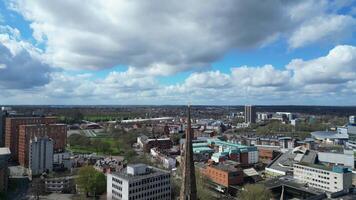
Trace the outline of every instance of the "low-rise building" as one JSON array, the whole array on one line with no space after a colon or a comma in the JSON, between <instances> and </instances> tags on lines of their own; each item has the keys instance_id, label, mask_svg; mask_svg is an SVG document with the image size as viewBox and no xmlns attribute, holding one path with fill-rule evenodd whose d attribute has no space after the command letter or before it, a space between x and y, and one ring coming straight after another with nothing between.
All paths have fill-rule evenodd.
<instances>
[{"instance_id":1,"label":"low-rise building","mask_svg":"<svg viewBox=\"0 0 356 200\"><path fill-rule=\"evenodd\" d=\"M72 168L72 164L71 155L69 152L62 152L58 153L54 153L53 156L53 162L54 166L57 166L57 168L62 169L66 169L68 170Z\"/></svg>"},{"instance_id":2,"label":"low-rise building","mask_svg":"<svg viewBox=\"0 0 356 200\"><path fill-rule=\"evenodd\" d=\"M152 148L150 154L161 164L162 164L163 167L167 169L172 169L176 167L176 162L177 164L176 158L165 154L165 153L158 151L160 150L156 148Z\"/></svg>"},{"instance_id":3,"label":"low-rise building","mask_svg":"<svg viewBox=\"0 0 356 200\"><path fill-rule=\"evenodd\" d=\"M224 162L226 163L221 163L208 165L204 170L203 168L203 173L207 178L213 182L222 186L226 187L226 188L233 185L239 185L243 183L243 170L238 167L238 163L234 162Z\"/></svg>"},{"instance_id":4,"label":"low-rise building","mask_svg":"<svg viewBox=\"0 0 356 200\"><path fill-rule=\"evenodd\" d=\"M341 152L318 152L318 160L323 163L330 165L341 165L349 168L352 169L355 167L354 162L354 152L351 150L344 150Z\"/></svg>"},{"instance_id":5,"label":"low-rise building","mask_svg":"<svg viewBox=\"0 0 356 200\"><path fill-rule=\"evenodd\" d=\"M267 175L270 176L278 176L291 175L293 172L293 165L300 162L313 164L316 163L317 159L317 152L312 150L309 150L302 146L300 146L281 154L274 159L271 163L266 166L265 170Z\"/></svg>"},{"instance_id":6,"label":"low-rise building","mask_svg":"<svg viewBox=\"0 0 356 200\"><path fill-rule=\"evenodd\" d=\"M171 200L171 186L170 173L167 171L148 166L144 164L136 164L134 165L130 165L126 168L119 172L108 174L107 179L107 200L131 200L135 199L140 200L154 199Z\"/></svg>"},{"instance_id":7,"label":"low-rise building","mask_svg":"<svg viewBox=\"0 0 356 200\"><path fill-rule=\"evenodd\" d=\"M123 161L124 161L123 157L120 157L117 156L113 157L109 157L102 159L97 160L94 166L95 169L101 172L106 173L110 173L118 171L122 169L123 167Z\"/></svg>"},{"instance_id":8,"label":"low-rise building","mask_svg":"<svg viewBox=\"0 0 356 200\"><path fill-rule=\"evenodd\" d=\"M137 138L137 142L140 147L141 148L142 148L144 152L149 153L151 148L168 149L172 148L173 144L170 138L149 138L146 136L141 136Z\"/></svg>"},{"instance_id":9,"label":"low-rise building","mask_svg":"<svg viewBox=\"0 0 356 200\"><path fill-rule=\"evenodd\" d=\"M63 177L51 178L46 178L44 182L45 182L45 191L48 193L74 193L76 189L75 180L76 177L74 176L67 176Z\"/></svg>"},{"instance_id":10,"label":"low-rise building","mask_svg":"<svg viewBox=\"0 0 356 200\"><path fill-rule=\"evenodd\" d=\"M257 163L259 159L258 151L257 147L253 146L248 146L242 145L235 143L227 142L217 139L208 139L209 146L210 145L218 148L218 152L212 155L212 159L216 162L220 162L225 160L227 159L239 162L244 165L249 165Z\"/></svg>"},{"instance_id":11,"label":"low-rise building","mask_svg":"<svg viewBox=\"0 0 356 200\"><path fill-rule=\"evenodd\" d=\"M308 186L320 189L332 193L342 191L348 191L352 186L352 172L347 168L341 166L337 166L329 167L323 165L309 164L303 163L293 164L293 177L300 181L308 184Z\"/></svg>"}]
</instances>

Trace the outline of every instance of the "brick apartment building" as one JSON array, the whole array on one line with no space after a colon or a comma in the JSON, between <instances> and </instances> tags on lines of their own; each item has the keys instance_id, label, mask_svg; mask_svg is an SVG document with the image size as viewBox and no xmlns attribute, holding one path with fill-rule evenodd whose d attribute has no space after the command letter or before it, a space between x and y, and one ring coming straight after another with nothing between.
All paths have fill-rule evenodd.
<instances>
[{"instance_id":1,"label":"brick apartment building","mask_svg":"<svg viewBox=\"0 0 356 200\"><path fill-rule=\"evenodd\" d=\"M42 124L53 124L57 122L57 118L55 117L9 117L11 118L6 118L5 127L5 147L9 148L11 152L11 158L14 160L18 160L18 156L19 136L19 126L21 125Z\"/></svg>"},{"instance_id":2,"label":"brick apartment building","mask_svg":"<svg viewBox=\"0 0 356 200\"><path fill-rule=\"evenodd\" d=\"M33 139L35 137L43 138L41 137L47 136L52 139L54 143L53 146L53 151L56 152L60 152L64 150L65 149L67 133L66 126L65 124L35 124L31 125L20 125L19 128L19 135L18 156L18 160L21 166L28 167L29 159L28 160L29 153L28 151L29 147L30 139Z\"/></svg>"}]
</instances>

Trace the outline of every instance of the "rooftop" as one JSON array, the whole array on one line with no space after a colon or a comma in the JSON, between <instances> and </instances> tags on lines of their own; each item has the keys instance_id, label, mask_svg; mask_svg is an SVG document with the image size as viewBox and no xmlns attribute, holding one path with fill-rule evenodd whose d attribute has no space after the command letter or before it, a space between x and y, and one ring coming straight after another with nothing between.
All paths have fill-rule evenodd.
<instances>
[{"instance_id":1,"label":"rooftop","mask_svg":"<svg viewBox=\"0 0 356 200\"><path fill-rule=\"evenodd\" d=\"M134 175L128 174L127 172L127 168L125 168L117 172L112 173L113 176L116 176L126 180L131 181L139 180L147 178L154 177L161 175L165 175L170 174L170 172L165 170L164 170L149 166L147 166L149 170L149 172L144 174ZM134 165L130 165L136 167L141 167L142 164L138 164Z\"/></svg>"},{"instance_id":2,"label":"rooftop","mask_svg":"<svg viewBox=\"0 0 356 200\"><path fill-rule=\"evenodd\" d=\"M239 164L238 162L230 161L229 162L225 162L209 166L211 167L219 169L224 171L233 172L239 171L238 168L235 167Z\"/></svg>"},{"instance_id":3,"label":"rooftop","mask_svg":"<svg viewBox=\"0 0 356 200\"><path fill-rule=\"evenodd\" d=\"M10 155L11 153L9 148L5 147L1 147L0 150L0 155Z\"/></svg>"},{"instance_id":4,"label":"rooftop","mask_svg":"<svg viewBox=\"0 0 356 200\"><path fill-rule=\"evenodd\" d=\"M314 131L316 132L311 132L312 137L318 139L347 139L349 138L348 134L338 132L334 131Z\"/></svg>"},{"instance_id":5,"label":"rooftop","mask_svg":"<svg viewBox=\"0 0 356 200\"><path fill-rule=\"evenodd\" d=\"M314 164L316 160L317 155L317 151L309 150L304 153L302 153L298 151L292 150L290 150L283 154L282 154L270 163L266 168L268 168L282 172L286 173L286 172L291 170L293 166L293 164L301 162Z\"/></svg>"}]
</instances>

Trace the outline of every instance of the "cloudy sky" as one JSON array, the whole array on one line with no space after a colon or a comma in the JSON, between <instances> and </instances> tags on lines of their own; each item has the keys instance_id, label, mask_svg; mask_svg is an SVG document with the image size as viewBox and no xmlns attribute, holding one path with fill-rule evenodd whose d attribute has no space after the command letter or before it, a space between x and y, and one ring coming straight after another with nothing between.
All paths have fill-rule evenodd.
<instances>
[{"instance_id":1,"label":"cloudy sky","mask_svg":"<svg viewBox=\"0 0 356 200\"><path fill-rule=\"evenodd\" d=\"M193 104L240 105L245 104L286 105L356 105L356 0L302 0L298 1L280 0L211 0L179 1L155 0L149 1L131 0L4 0L0 2L0 104L185 104L189 102Z\"/></svg>"}]
</instances>

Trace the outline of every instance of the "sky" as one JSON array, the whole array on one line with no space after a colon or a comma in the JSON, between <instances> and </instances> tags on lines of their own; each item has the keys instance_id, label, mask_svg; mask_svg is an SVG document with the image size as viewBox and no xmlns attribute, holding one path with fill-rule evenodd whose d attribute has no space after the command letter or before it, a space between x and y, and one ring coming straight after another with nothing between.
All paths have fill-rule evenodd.
<instances>
[{"instance_id":1,"label":"sky","mask_svg":"<svg viewBox=\"0 0 356 200\"><path fill-rule=\"evenodd\" d=\"M356 0L302 0L298 1L286 0L208 0L182 1L158 0L146 1L118 0L2 0L0 4L0 104L78 105L180 105L189 103L197 105L241 105L246 104L269 105L317 105L356 106Z\"/></svg>"}]
</instances>

